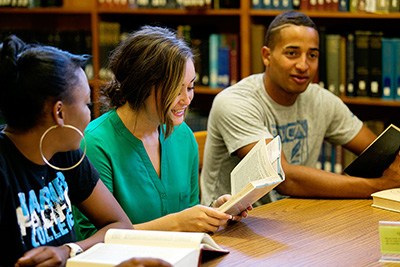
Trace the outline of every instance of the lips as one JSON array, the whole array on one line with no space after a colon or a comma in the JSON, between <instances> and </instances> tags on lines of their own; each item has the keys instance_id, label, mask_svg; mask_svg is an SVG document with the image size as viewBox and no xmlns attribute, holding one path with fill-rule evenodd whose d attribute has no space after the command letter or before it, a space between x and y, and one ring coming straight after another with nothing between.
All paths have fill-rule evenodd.
<instances>
[{"instance_id":1,"label":"lips","mask_svg":"<svg viewBox=\"0 0 400 267\"><path fill-rule=\"evenodd\" d=\"M296 83L301 84L303 84L307 82L309 77L307 76L292 75L292 77Z\"/></svg>"},{"instance_id":2,"label":"lips","mask_svg":"<svg viewBox=\"0 0 400 267\"><path fill-rule=\"evenodd\" d=\"M177 110L172 110L170 111L174 114L172 115L178 116L182 116L184 114L185 110L186 109L181 109Z\"/></svg>"}]
</instances>

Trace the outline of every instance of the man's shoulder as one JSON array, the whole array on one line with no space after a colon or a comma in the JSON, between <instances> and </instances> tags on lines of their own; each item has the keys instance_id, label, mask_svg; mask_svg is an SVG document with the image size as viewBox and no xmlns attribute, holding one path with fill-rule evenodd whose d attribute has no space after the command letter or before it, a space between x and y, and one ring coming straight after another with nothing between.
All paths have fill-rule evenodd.
<instances>
[{"instance_id":1,"label":"man's shoulder","mask_svg":"<svg viewBox=\"0 0 400 267\"><path fill-rule=\"evenodd\" d=\"M315 83L310 83L306 91L302 94L299 96L306 98L306 97L310 98L315 99L318 97L323 98L327 98L331 99L334 98L338 98L338 96L337 96L330 91L320 86L319 84Z\"/></svg>"},{"instance_id":2,"label":"man's shoulder","mask_svg":"<svg viewBox=\"0 0 400 267\"><path fill-rule=\"evenodd\" d=\"M242 99L248 97L252 95L256 95L259 90L264 90L262 76L264 74L254 74L245 78L244 78L237 83L221 91L216 97L218 99L225 99L238 98Z\"/></svg>"}]
</instances>

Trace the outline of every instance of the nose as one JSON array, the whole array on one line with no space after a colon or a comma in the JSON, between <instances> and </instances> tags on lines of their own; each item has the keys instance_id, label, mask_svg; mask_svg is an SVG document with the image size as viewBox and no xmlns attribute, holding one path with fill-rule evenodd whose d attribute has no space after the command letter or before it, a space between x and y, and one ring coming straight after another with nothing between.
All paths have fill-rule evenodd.
<instances>
[{"instance_id":1,"label":"nose","mask_svg":"<svg viewBox=\"0 0 400 267\"><path fill-rule=\"evenodd\" d=\"M194 96L194 91L192 90L189 91L185 90L186 91L179 96L180 98L179 102L182 104L186 105L190 105L191 102Z\"/></svg>"},{"instance_id":2,"label":"nose","mask_svg":"<svg viewBox=\"0 0 400 267\"><path fill-rule=\"evenodd\" d=\"M309 68L309 64L307 59L307 55L305 54L304 54L300 57L299 57L297 62L296 63L296 68L303 72L304 72Z\"/></svg>"}]
</instances>

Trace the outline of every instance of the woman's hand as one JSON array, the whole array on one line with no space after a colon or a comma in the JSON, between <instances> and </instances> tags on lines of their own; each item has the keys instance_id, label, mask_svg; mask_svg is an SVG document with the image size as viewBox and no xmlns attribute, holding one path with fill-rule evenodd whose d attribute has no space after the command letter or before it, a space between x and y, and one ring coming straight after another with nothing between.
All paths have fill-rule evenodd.
<instances>
[{"instance_id":1,"label":"woman's hand","mask_svg":"<svg viewBox=\"0 0 400 267\"><path fill-rule=\"evenodd\" d=\"M133 258L123 262L116 266L117 267L172 267L172 265L171 264L160 259L152 258Z\"/></svg>"},{"instance_id":2,"label":"woman's hand","mask_svg":"<svg viewBox=\"0 0 400 267\"><path fill-rule=\"evenodd\" d=\"M66 246L53 247L49 246L42 246L30 250L24 254L21 258L20 257L14 267L31 266L65 266L66 262L69 257L69 248Z\"/></svg>"},{"instance_id":3,"label":"woman's hand","mask_svg":"<svg viewBox=\"0 0 400 267\"><path fill-rule=\"evenodd\" d=\"M208 207L201 205L196 205L196 206L189 208L177 213L172 215L175 216L174 220L177 224L177 231L203 232L216 232L220 226L225 225L232 217L232 216L222 212L218 211L214 208Z\"/></svg>"},{"instance_id":4,"label":"woman's hand","mask_svg":"<svg viewBox=\"0 0 400 267\"><path fill-rule=\"evenodd\" d=\"M221 206L231 198L233 197L229 194L227 194L220 196L218 199L213 202L211 206L214 208L217 208ZM248 207L243 211L242 211L240 215L232 216L232 221L239 221L243 218L246 218L248 215L248 211L252 210L253 208L251 205Z\"/></svg>"}]
</instances>

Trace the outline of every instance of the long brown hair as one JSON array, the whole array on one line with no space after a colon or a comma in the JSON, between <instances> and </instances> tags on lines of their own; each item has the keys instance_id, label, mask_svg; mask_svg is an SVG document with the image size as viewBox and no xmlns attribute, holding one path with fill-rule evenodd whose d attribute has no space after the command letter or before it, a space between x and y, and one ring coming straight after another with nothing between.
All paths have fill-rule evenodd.
<instances>
[{"instance_id":1,"label":"long brown hair","mask_svg":"<svg viewBox=\"0 0 400 267\"><path fill-rule=\"evenodd\" d=\"M153 26L143 26L139 30L132 33L123 41L119 45L113 52L109 61L109 67L115 76L113 81L105 88L104 93L108 98L108 103L110 108L117 108L128 102L131 108L136 111L140 110L144 106L144 102L150 95L154 87L158 112L161 123L166 125L162 129L167 138L173 131L173 123L170 117L170 111L172 104L178 95L180 91L185 72L186 61L189 59L193 60L193 54L186 42L170 29Z\"/></svg>"}]
</instances>

